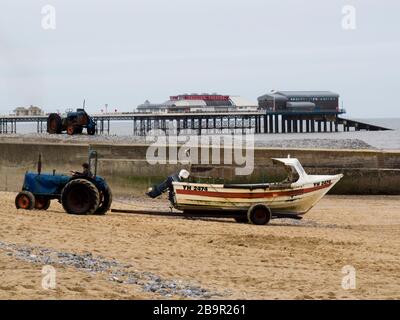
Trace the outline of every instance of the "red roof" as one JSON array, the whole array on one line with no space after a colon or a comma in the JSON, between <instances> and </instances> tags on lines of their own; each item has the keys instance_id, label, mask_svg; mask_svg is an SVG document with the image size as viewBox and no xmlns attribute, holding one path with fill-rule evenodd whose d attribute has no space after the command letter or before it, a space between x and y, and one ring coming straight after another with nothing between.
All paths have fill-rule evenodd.
<instances>
[{"instance_id":1,"label":"red roof","mask_svg":"<svg viewBox=\"0 0 400 320\"><path fill-rule=\"evenodd\" d=\"M223 95L179 95L175 96L170 96L170 100L174 101L179 100L195 100L214 101L229 101L229 96Z\"/></svg>"}]
</instances>

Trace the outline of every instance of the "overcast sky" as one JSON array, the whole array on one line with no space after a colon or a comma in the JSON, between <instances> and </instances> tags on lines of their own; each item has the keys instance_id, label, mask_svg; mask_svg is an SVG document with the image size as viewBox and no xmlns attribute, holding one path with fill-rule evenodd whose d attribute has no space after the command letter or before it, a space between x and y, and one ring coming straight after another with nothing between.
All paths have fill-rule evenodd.
<instances>
[{"instance_id":1,"label":"overcast sky","mask_svg":"<svg viewBox=\"0 0 400 320\"><path fill-rule=\"evenodd\" d=\"M400 117L399 95L400 53L399 20L400 0L272 0L116 0L112 1L98 0L0 0L0 113L10 113L16 106L39 105L47 111L64 110L69 107L79 107L85 97L89 111L99 111L107 102L110 109L116 108L120 111L129 111L147 99L153 102L161 102L176 94L212 92L242 96L255 102L257 97L271 90L330 90L339 93L350 117ZM356 8L356 30L342 29L342 7L350 4ZM46 5L53 5L56 11L56 30L45 30L42 26L42 8Z\"/></svg>"}]
</instances>

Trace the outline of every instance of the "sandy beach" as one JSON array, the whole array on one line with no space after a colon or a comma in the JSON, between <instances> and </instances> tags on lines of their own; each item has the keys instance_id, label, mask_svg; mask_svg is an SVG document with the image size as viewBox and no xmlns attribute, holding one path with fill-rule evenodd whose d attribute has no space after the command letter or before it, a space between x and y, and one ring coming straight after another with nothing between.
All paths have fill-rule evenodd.
<instances>
[{"instance_id":1,"label":"sandy beach","mask_svg":"<svg viewBox=\"0 0 400 320\"><path fill-rule=\"evenodd\" d=\"M144 312L152 317L219 316L234 315L243 318L258 313L251 300L262 300L263 314L270 315L265 301L306 300L400 300L400 111L398 99L391 94L399 90L400 54L400 1L199 1L34 1L0 1L0 300L64 300L140 301ZM134 316L143 310L130 306ZM190 309L193 302L198 305L200 310Z\"/></svg>"},{"instance_id":2,"label":"sandy beach","mask_svg":"<svg viewBox=\"0 0 400 320\"><path fill-rule=\"evenodd\" d=\"M112 213L106 216L72 216L65 213L57 202L53 201L48 212L16 210L14 204L15 193L2 192L0 198L0 299L193 299L400 299L400 238L400 196L327 196L300 221L290 220L275 220L268 226L240 224L228 219L191 219ZM115 200L113 208L168 210L168 201L137 198L132 200ZM342 267L352 265L356 271L356 289L348 290L342 289ZM56 271L56 289L42 289L43 265L52 265Z\"/></svg>"}]
</instances>

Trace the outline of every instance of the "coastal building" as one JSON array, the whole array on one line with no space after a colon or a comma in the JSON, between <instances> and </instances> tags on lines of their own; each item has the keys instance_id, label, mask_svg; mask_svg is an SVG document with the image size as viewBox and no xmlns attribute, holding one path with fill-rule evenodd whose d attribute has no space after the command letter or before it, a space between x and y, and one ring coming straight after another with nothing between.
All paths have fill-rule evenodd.
<instances>
[{"instance_id":1,"label":"coastal building","mask_svg":"<svg viewBox=\"0 0 400 320\"><path fill-rule=\"evenodd\" d=\"M339 111L339 94L329 91L272 91L272 92L259 97L258 101L260 109L274 111L330 111L332 112Z\"/></svg>"},{"instance_id":2,"label":"coastal building","mask_svg":"<svg viewBox=\"0 0 400 320\"><path fill-rule=\"evenodd\" d=\"M28 114L28 110L24 107L17 107L17 108L13 110L13 113L17 116L27 116Z\"/></svg>"},{"instance_id":3,"label":"coastal building","mask_svg":"<svg viewBox=\"0 0 400 320\"><path fill-rule=\"evenodd\" d=\"M141 104L137 107L137 111L139 112L148 113L166 113L168 108L166 104L164 103L152 103L148 100L147 100L142 104Z\"/></svg>"},{"instance_id":4,"label":"coastal building","mask_svg":"<svg viewBox=\"0 0 400 320\"><path fill-rule=\"evenodd\" d=\"M26 107L28 108L22 107L18 107L13 111L16 116L39 116L44 115L44 111L42 111L42 109L36 106L30 105L32 106Z\"/></svg>"},{"instance_id":5,"label":"coastal building","mask_svg":"<svg viewBox=\"0 0 400 320\"><path fill-rule=\"evenodd\" d=\"M205 93L203 94L183 94L174 96L170 96L170 99L163 103L152 103L147 100L136 108L138 112L151 113L171 113L194 112L225 112L242 110L245 111L253 111L258 109L258 104L247 100L239 96L221 95L216 93L210 94Z\"/></svg>"}]
</instances>

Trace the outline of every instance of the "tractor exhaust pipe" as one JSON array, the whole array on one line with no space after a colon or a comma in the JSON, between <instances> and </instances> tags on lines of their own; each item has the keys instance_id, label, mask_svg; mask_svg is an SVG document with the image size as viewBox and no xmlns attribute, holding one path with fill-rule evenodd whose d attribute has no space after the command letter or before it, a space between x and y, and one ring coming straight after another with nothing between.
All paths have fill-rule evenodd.
<instances>
[{"instance_id":1,"label":"tractor exhaust pipe","mask_svg":"<svg viewBox=\"0 0 400 320\"><path fill-rule=\"evenodd\" d=\"M42 170L42 166L41 153L39 153L39 156L37 166L38 175L40 175Z\"/></svg>"}]
</instances>

